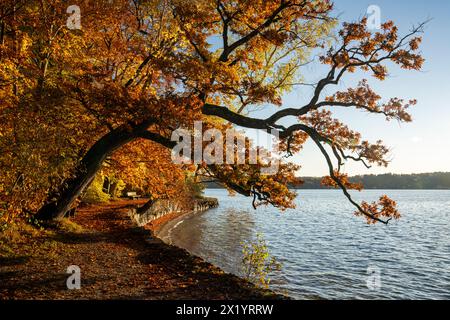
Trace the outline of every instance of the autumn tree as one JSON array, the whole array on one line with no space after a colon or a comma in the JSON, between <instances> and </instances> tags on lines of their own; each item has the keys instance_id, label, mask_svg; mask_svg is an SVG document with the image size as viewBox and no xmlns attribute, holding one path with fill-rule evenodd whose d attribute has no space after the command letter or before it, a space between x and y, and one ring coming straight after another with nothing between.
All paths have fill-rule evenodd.
<instances>
[{"instance_id":1,"label":"autumn tree","mask_svg":"<svg viewBox=\"0 0 450 320\"><path fill-rule=\"evenodd\" d=\"M176 145L171 134L178 128L191 128L197 119L220 129L230 126L278 132L281 150L288 156L299 153L307 140L312 140L322 153L329 168L329 175L322 183L342 189L346 197L369 222L386 222L400 216L394 201L383 195L377 203L355 203L348 190L363 186L351 184L340 168L345 161L357 161L364 165L387 165L386 155L389 149L380 142L370 143L333 116L333 108L354 108L404 122L412 121L408 111L417 101L394 98L386 101L371 89L367 80L362 79L356 87L325 96L333 87L337 88L347 74L359 71L381 80L387 77L390 63L408 70L419 70L424 61L419 52L421 24L402 37L393 22L384 23L381 30L369 31L365 20L345 24L335 33L338 22L331 16L332 2L327 0L275 0L257 1L185 0L78 1L81 15L81 30L67 29L67 3L63 1L5 0L0 5L1 44L0 51L0 128L1 168L0 185L3 202L8 210L35 212L38 219L61 218L108 159L121 154L122 163L134 150L151 159L155 154L155 146L146 153L136 141L143 139L170 150ZM294 194L287 187L295 179L296 166L285 161L276 175L259 174L260 165L200 165L202 171L222 181L228 188L252 198L255 205L269 204L282 208L293 207ZM316 83L308 104L296 108L282 108L282 95L306 82L303 65L314 62L327 66L329 71ZM249 110L263 109L271 104L280 108L268 117L249 116ZM172 169L168 157L156 168ZM296 119L295 124L286 126L284 119ZM128 162L131 177L135 163Z\"/></svg>"}]
</instances>

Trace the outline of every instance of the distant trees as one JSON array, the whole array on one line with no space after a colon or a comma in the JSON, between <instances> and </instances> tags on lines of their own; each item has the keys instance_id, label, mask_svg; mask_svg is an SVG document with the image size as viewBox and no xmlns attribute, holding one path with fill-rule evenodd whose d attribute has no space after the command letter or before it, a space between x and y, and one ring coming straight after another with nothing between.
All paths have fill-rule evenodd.
<instances>
[{"instance_id":1,"label":"distant trees","mask_svg":"<svg viewBox=\"0 0 450 320\"><path fill-rule=\"evenodd\" d=\"M424 189L437 190L442 189L446 190L450 189L450 172L445 173L443 172L437 172L435 173L411 174L391 174L369 175L355 176L350 178L349 180L354 183L360 183L364 185L365 189ZM303 178L304 184L293 188L306 189L315 189L326 188L321 184L322 178L307 177Z\"/></svg>"}]
</instances>

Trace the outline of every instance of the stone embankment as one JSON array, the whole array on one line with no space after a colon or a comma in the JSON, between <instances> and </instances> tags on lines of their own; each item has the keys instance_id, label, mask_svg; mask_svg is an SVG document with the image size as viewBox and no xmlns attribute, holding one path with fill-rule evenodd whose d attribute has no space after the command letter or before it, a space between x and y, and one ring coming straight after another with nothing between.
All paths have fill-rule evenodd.
<instances>
[{"instance_id":1,"label":"stone embankment","mask_svg":"<svg viewBox=\"0 0 450 320\"><path fill-rule=\"evenodd\" d=\"M131 219L139 226L145 226L151 222L162 218L168 215L177 215L191 213L198 213L203 212L212 208L216 208L219 204L217 199L213 198L205 198L194 199L188 203L171 199L161 199L157 200L145 210L141 210L138 208L131 209L129 213Z\"/></svg>"}]
</instances>

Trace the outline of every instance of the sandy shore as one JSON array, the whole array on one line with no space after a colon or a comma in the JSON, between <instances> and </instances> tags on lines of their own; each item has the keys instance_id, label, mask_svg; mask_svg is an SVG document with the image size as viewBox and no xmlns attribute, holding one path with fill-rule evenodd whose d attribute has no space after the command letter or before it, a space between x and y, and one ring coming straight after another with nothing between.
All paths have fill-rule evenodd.
<instances>
[{"instance_id":1,"label":"sandy shore","mask_svg":"<svg viewBox=\"0 0 450 320\"><path fill-rule=\"evenodd\" d=\"M160 239L164 242L168 244L172 244L171 234L171 230L174 228L187 217L195 214L199 214L200 213L196 213L190 212L192 213L187 213L176 215L172 215L163 220L159 222L157 226L153 228L152 229L154 236Z\"/></svg>"}]
</instances>

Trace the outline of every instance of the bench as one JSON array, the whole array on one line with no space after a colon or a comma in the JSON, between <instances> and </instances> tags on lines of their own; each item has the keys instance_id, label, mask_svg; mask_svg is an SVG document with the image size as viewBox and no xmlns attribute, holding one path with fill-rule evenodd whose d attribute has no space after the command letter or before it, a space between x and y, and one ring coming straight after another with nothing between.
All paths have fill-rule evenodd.
<instances>
[{"instance_id":1,"label":"bench","mask_svg":"<svg viewBox=\"0 0 450 320\"><path fill-rule=\"evenodd\" d=\"M135 192L127 192L126 195L129 199L136 200L137 200L142 196L137 195L137 193Z\"/></svg>"}]
</instances>

